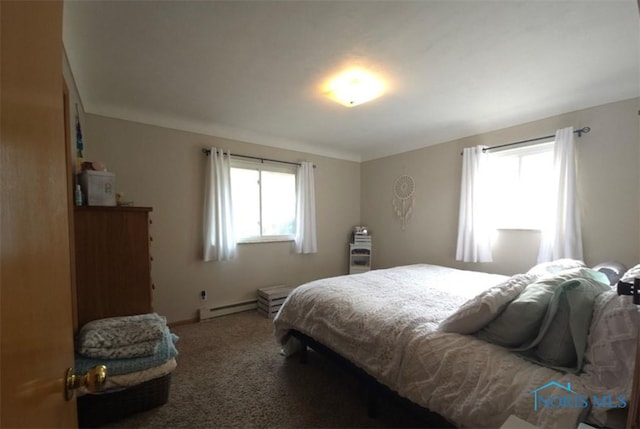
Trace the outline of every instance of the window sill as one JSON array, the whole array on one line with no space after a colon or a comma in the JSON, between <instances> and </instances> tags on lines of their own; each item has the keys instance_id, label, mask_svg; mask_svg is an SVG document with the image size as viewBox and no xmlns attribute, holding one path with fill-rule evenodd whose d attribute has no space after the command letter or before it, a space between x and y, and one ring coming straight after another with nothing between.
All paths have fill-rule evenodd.
<instances>
[{"instance_id":1,"label":"window sill","mask_svg":"<svg viewBox=\"0 0 640 429\"><path fill-rule=\"evenodd\" d=\"M273 243L282 242L292 242L296 240L292 237L274 237L272 238L263 238L249 239L237 242L238 245L253 244Z\"/></svg>"}]
</instances>

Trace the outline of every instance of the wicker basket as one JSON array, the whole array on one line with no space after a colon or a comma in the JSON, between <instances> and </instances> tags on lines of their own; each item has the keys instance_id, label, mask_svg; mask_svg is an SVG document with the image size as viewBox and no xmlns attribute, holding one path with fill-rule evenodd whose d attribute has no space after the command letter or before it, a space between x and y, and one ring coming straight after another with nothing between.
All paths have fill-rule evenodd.
<instances>
[{"instance_id":1,"label":"wicker basket","mask_svg":"<svg viewBox=\"0 0 640 429\"><path fill-rule=\"evenodd\" d=\"M136 413L154 408L164 404L168 401L171 374L162 376L119 391L101 394L89 394L79 397L77 401L78 415L78 423L80 428L88 428L97 427L129 416Z\"/></svg>"}]
</instances>

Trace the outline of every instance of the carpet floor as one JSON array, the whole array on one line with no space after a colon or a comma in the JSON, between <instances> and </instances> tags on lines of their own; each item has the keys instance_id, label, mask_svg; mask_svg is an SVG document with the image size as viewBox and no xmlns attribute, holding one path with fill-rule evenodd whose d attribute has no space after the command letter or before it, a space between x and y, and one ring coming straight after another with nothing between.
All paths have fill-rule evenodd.
<instances>
[{"instance_id":1,"label":"carpet floor","mask_svg":"<svg viewBox=\"0 0 640 429\"><path fill-rule=\"evenodd\" d=\"M286 358L279 354L279 346L274 338L272 321L261 316L254 310L192 324L177 326L171 330L180 337L177 347L179 351L178 365L172 376L169 399L165 405L146 412L139 413L109 425L113 428L352 428L425 427L424 421L391 401L381 401L378 418L368 418L366 411L366 392L361 382L333 362L312 351L308 352L309 362L303 365L295 358Z\"/></svg>"}]
</instances>

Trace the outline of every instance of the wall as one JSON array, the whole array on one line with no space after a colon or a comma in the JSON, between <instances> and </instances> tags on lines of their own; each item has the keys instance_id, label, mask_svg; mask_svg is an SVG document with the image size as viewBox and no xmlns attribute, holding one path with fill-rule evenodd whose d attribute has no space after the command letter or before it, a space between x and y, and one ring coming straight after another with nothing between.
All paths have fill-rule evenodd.
<instances>
[{"instance_id":1,"label":"wall","mask_svg":"<svg viewBox=\"0 0 640 429\"><path fill-rule=\"evenodd\" d=\"M173 322L194 319L201 304L200 290L208 291L208 307L255 298L257 288L281 284L295 286L314 279L348 273L348 254L347 245L352 227L360 223L360 167L358 163L196 134L93 115L86 113L84 125L86 151L84 159L105 162L108 169L116 174L116 191L124 193L124 200L133 201L137 206L152 206L152 274L156 289L154 295L154 309ZM295 255L292 242L239 245L237 260L222 262L201 262L201 240L205 157L200 150L212 146L229 149L234 153L290 161L311 161L315 163L318 252L312 255Z\"/></svg>"},{"instance_id":2,"label":"wall","mask_svg":"<svg viewBox=\"0 0 640 429\"><path fill-rule=\"evenodd\" d=\"M639 98L579 111L367 162L361 164L279 149L81 113L87 160L102 160L117 177L117 190L138 205L153 207L152 244L155 309L175 322L194 318L201 303L199 296L201 290L207 290L209 306L255 298L256 288L276 284L297 285L313 279L346 273L348 269L346 244L353 225L366 224L374 235L373 268L424 262L507 274L524 271L535 264L540 234L535 231L498 231L494 245L494 262L485 265L455 262L461 167L460 151L465 147L481 144L490 146L553 133L555 129L571 125L575 127L590 126L593 131L578 139L579 187L581 196L585 261L591 265L608 260L618 260L630 266L640 262L640 174L636 164L640 158L640 135ZM230 148L232 152L292 161L309 160L316 164L317 205L319 253L315 255L295 255L291 243L240 244L238 260L206 263L200 261L204 159L200 149L212 146ZM414 210L404 231L394 216L391 203L393 182L401 174L411 175L416 181L416 198Z\"/></svg>"},{"instance_id":3,"label":"wall","mask_svg":"<svg viewBox=\"0 0 640 429\"><path fill-rule=\"evenodd\" d=\"M577 139L578 163L578 182L582 211L582 222L585 263L592 265L605 261L617 260L631 267L640 261L640 175L638 165L640 153L640 132L638 110L640 99L636 98L561 115L525 124L371 161L362 164L361 210L363 223L372 231L374 244L373 266L378 268L411 263L430 263L507 274L525 271L536 263L540 234L535 231L498 231L493 249L494 262L479 264L455 262L461 171L461 152L464 147L479 145L495 145L552 134L556 129L571 126L575 128L591 126L591 132ZM416 184L416 198L413 213L405 230L401 230L399 221L394 216L391 203L393 195L392 185L397 177L404 174L412 175Z\"/></svg>"},{"instance_id":4,"label":"wall","mask_svg":"<svg viewBox=\"0 0 640 429\"><path fill-rule=\"evenodd\" d=\"M82 130L85 122L84 114L84 110L72 71L71 70L65 51L63 49L63 58L62 62L63 66L63 76L68 89L69 99L69 124L68 124L70 132L68 145L70 145L72 158L75 166L76 162L76 158L77 154L76 149L76 129L75 125L76 121L76 112L80 119Z\"/></svg>"}]
</instances>

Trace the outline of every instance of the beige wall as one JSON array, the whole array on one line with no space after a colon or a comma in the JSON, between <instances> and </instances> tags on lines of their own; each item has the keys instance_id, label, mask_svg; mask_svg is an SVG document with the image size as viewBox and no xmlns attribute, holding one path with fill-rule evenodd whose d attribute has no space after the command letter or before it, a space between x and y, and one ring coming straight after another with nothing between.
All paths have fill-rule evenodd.
<instances>
[{"instance_id":1,"label":"beige wall","mask_svg":"<svg viewBox=\"0 0 640 429\"><path fill-rule=\"evenodd\" d=\"M63 66L63 76L69 92L69 124L70 136L69 144L71 148L71 155L75 165L76 155L76 130L75 126L76 114L76 105L77 107L78 116L80 117L81 127L83 129L85 120L84 119L84 110L74 78L65 52L63 50L63 58L62 62Z\"/></svg>"},{"instance_id":2,"label":"beige wall","mask_svg":"<svg viewBox=\"0 0 640 429\"><path fill-rule=\"evenodd\" d=\"M579 190L582 207L582 220L585 262L591 265L610 260L617 260L631 266L640 262L640 170L638 162L640 155L639 99L633 99L565 114L550 118L363 163L361 181L361 204L362 222L372 231L374 244L373 264L375 268L422 262L508 274L524 271L536 263L540 234L534 231L499 231L493 249L494 262L485 264L457 263L455 259L460 188L461 162L460 152L465 147L479 145L496 145L551 134L558 128L569 126L576 128L591 126L591 132L578 139ZM416 185L416 199L413 213L405 230L401 230L399 221L394 217L392 207L392 186L396 178L403 174L413 175Z\"/></svg>"},{"instance_id":3,"label":"beige wall","mask_svg":"<svg viewBox=\"0 0 640 429\"><path fill-rule=\"evenodd\" d=\"M87 114L85 125L86 159L105 162L109 170L116 174L116 189L137 205L153 207L151 232L153 239L151 250L153 258L152 274L155 285L154 308L173 322L192 319L201 305L200 290L208 291L207 307L256 298L256 290L261 287L281 284L295 286L314 279L348 273L347 245L352 227L360 221L360 167L358 163L268 147ZM294 254L292 242L239 245L237 260L222 262L201 262L201 240L205 156L200 149L212 146L229 149L234 153L290 161L311 161L315 163L318 253L311 255Z\"/></svg>"},{"instance_id":4,"label":"beige wall","mask_svg":"<svg viewBox=\"0 0 640 429\"><path fill-rule=\"evenodd\" d=\"M330 158L179 131L87 114L83 123L87 160L103 160L117 176L117 190L138 205L153 207L152 244L155 309L174 322L194 318L202 302L199 297L200 290L208 291L208 307L254 298L257 288L276 284L297 285L313 279L346 273L348 269L346 245L352 226L361 223L368 226L374 237L373 264L375 268L422 262L509 274L524 271L535 264L540 234L534 231L499 231L494 247L494 262L489 264L469 264L455 262L462 148L479 144L495 145L553 133L555 129L571 125L575 127L590 126L593 130L578 140L579 186L582 206L585 261L591 265L608 260L617 260L631 266L640 262L640 171L637 167L640 156L640 118L638 114L639 98L579 111L359 164ZM319 253L315 255L293 254L292 243L240 244L238 260L205 263L200 260L204 161L201 148L210 146L229 148L232 152L292 161L309 160L317 164L316 174ZM416 183L416 203L406 229L402 231L392 209L392 184L402 173L413 176Z\"/></svg>"}]
</instances>

